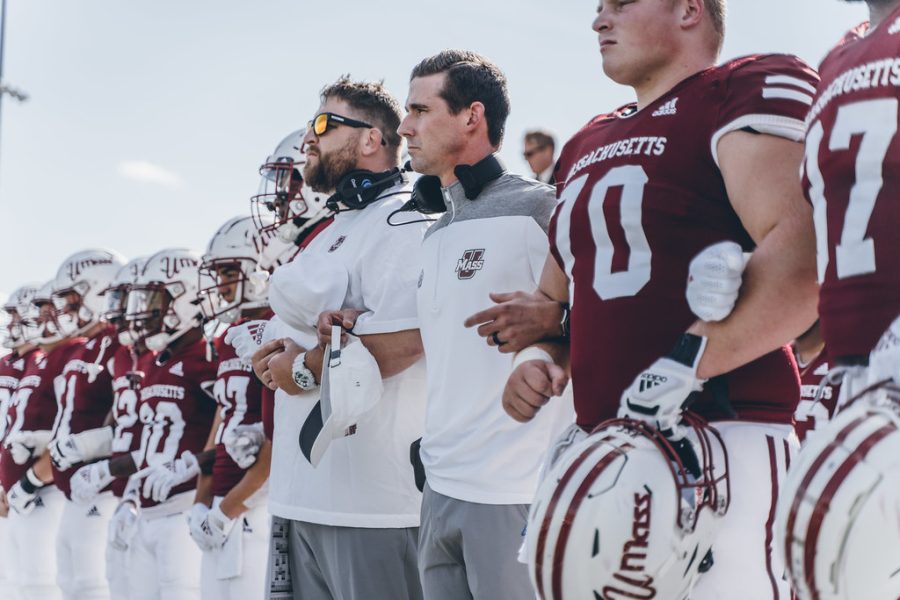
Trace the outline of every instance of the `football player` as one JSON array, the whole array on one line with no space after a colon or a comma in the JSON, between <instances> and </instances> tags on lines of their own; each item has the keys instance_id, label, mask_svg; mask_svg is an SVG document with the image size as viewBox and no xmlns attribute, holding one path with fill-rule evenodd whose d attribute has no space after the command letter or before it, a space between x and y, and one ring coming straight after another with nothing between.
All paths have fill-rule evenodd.
<instances>
[{"instance_id":1,"label":"football player","mask_svg":"<svg viewBox=\"0 0 900 600\"><path fill-rule=\"evenodd\" d=\"M784 527L784 548L795 590L801 598L897 597L900 591L896 568L898 506L900 495L897 473L897 408L900 404L900 299L900 242L895 234L900 220L896 199L900 184L900 57L900 0L866 0L871 19L848 32L820 64L821 81L806 121L806 151L802 174L804 192L813 206L820 283L819 310L823 338L836 370L843 373L835 420L810 440L793 469L779 505L779 521Z\"/></svg>"},{"instance_id":2,"label":"football player","mask_svg":"<svg viewBox=\"0 0 900 600\"><path fill-rule=\"evenodd\" d=\"M0 458L0 477L10 506L9 525L12 545L11 550L18 591L22 599L61 598L60 590L56 583L57 569L55 542L65 499L63 494L54 486L49 455L46 451L57 412L58 380L72 355L85 343L85 338L69 336L60 325L53 299L51 280L40 287L31 299L37 314L27 317L27 326L35 333L34 341L41 349L33 354L34 360L27 364L9 404L8 419L10 423Z\"/></svg>"},{"instance_id":3,"label":"football player","mask_svg":"<svg viewBox=\"0 0 900 600\"><path fill-rule=\"evenodd\" d=\"M72 478L73 498L89 501L117 477L129 477L140 469L175 460L185 452L201 453L211 426L215 409L212 393L215 365L209 362L197 305L199 254L183 249L166 249L155 254L148 259L128 294L126 317L136 342L141 340L150 352L141 355L134 371L143 374L136 412L142 425L139 450L91 464L78 470ZM174 517L189 511L196 482L196 477L174 488L166 501L158 502L145 495L140 498L140 516L128 549L129 597L133 599L155 599L175 597L199 597L200 553L191 541L183 520Z\"/></svg>"},{"instance_id":4,"label":"football player","mask_svg":"<svg viewBox=\"0 0 900 600\"><path fill-rule=\"evenodd\" d=\"M686 404L716 423L728 450L733 498L713 550L713 564L694 589L692 598L754 598L784 596L789 593L778 551L772 542L775 498L796 439L791 422L800 395L797 368L787 344L816 319L812 221L796 176L802 154L803 121L819 78L798 58L787 55L753 55L715 66L724 36L724 0L601 0L594 22L606 75L634 89L638 101L594 118L565 145L556 172L560 202L550 228L552 258L546 265L540 290L554 300L571 304L571 344L546 343L531 349L509 379L503 402L512 417L525 421L562 389L570 363L578 423L587 430L618 414L647 422L677 441L681 438L680 417ZM683 295L690 261L702 248L722 240L736 241L744 250L756 249L747 266L743 292L731 316L717 324L695 320Z\"/></svg>"},{"instance_id":5,"label":"football player","mask_svg":"<svg viewBox=\"0 0 900 600\"><path fill-rule=\"evenodd\" d=\"M104 364L117 350L119 343L114 331L100 317L104 307L102 294L125 261L117 253L106 250L85 250L72 255L61 264L53 284L54 300L58 306L57 323L60 330L85 338L84 342L73 351L63 368L57 396L59 404L50 445L54 485L70 499L69 479L84 459L83 454L92 456L96 438L93 434L79 435L101 427L112 406L112 379ZM66 600L109 598L105 575L104 554L108 521L116 505L114 495L106 492L87 505L65 502L56 544L58 569L57 580Z\"/></svg>"},{"instance_id":6,"label":"football player","mask_svg":"<svg viewBox=\"0 0 900 600\"><path fill-rule=\"evenodd\" d=\"M2 347L11 352L0 359L0 442L1 444L9 425L7 415L11 399L27 365L33 361L38 348L31 340L24 322L32 308L31 299L37 290L38 285L25 285L18 288L3 302L2 309L4 324L2 332ZM12 568L11 540L7 519L9 509L4 488L0 482L0 551L0 596L7 598L15 598L15 574Z\"/></svg>"},{"instance_id":7,"label":"football player","mask_svg":"<svg viewBox=\"0 0 900 600\"><path fill-rule=\"evenodd\" d=\"M249 468L244 468L233 460L225 448L224 439L234 436L238 427L261 428L261 394L263 386L253 373L250 361L239 358L232 346L220 342L217 346L218 370L214 390L218 411L207 447L215 448L210 486L198 486L190 519L191 535L202 551L201 586L203 597L211 599L239 599L257 596L264 587L267 549L269 541L269 519L264 507L269 469L270 445L268 445ZM200 290L200 306L207 320L217 319L233 328L248 320L269 319L272 315L267 303L268 271L284 256L296 251L296 245L281 240L269 227L258 231L251 216L231 218L218 230L209 243L200 268L200 279L214 284ZM166 497L171 486L180 483L191 471L179 472L176 465L156 465L146 477L144 485L158 501ZM267 225L274 221L269 215L258 215L258 219Z\"/></svg>"}]
</instances>

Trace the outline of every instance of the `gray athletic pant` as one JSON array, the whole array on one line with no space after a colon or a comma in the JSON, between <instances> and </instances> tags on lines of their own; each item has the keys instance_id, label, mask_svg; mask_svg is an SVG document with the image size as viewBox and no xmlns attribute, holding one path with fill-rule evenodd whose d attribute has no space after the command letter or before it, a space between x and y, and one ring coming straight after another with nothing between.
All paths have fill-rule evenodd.
<instances>
[{"instance_id":1,"label":"gray athletic pant","mask_svg":"<svg viewBox=\"0 0 900 600\"><path fill-rule=\"evenodd\" d=\"M421 600L423 597L416 564L418 528L375 529L327 526L273 517L266 596L267 600Z\"/></svg>"},{"instance_id":2,"label":"gray athletic pant","mask_svg":"<svg viewBox=\"0 0 900 600\"><path fill-rule=\"evenodd\" d=\"M528 505L492 505L467 502L447 497L431 490L427 483L423 495L419 544L419 570L426 600L526 600L535 598L526 565L517 561L517 553L522 541L528 513Z\"/></svg>"}]
</instances>

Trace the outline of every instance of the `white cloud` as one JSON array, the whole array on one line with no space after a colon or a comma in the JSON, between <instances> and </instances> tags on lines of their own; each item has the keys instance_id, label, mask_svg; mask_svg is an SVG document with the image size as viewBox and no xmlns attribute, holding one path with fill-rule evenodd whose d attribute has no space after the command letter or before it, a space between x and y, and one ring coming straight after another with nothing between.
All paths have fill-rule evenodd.
<instances>
[{"instance_id":1,"label":"white cloud","mask_svg":"<svg viewBox=\"0 0 900 600\"><path fill-rule=\"evenodd\" d=\"M178 187L181 183L181 179L177 174L166 169L158 165L145 161L121 161L118 166L118 171L121 176L135 181L161 185L167 187Z\"/></svg>"}]
</instances>

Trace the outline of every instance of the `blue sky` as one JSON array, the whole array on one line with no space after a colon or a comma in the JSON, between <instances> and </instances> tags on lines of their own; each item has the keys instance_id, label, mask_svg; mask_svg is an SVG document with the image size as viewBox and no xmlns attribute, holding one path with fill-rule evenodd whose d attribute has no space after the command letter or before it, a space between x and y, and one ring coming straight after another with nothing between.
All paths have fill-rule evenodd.
<instances>
[{"instance_id":1,"label":"blue sky","mask_svg":"<svg viewBox=\"0 0 900 600\"><path fill-rule=\"evenodd\" d=\"M304 124L318 106L318 90L345 72L357 78L381 79L404 102L409 71L418 60L450 46L474 49L492 58L508 75L513 106L502 155L512 170L528 173L521 155L521 132L535 126L548 127L564 140L593 115L631 100L631 92L605 79L591 26L595 1L461 0L446 3L350 0L315 3L298 0L8 0L4 80L31 95L25 104L4 99L0 160L0 290L7 292L24 282L49 279L66 255L86 247L111 247L131 258L173 245L203 249L211 234L230 216L249 212L248 198L258 189L258 166L283 136ZM724 58L766 51L793 52L815 65L847 29L866 18L865 4L823 0L731 0Z\"/></svg>"}]
</instances>

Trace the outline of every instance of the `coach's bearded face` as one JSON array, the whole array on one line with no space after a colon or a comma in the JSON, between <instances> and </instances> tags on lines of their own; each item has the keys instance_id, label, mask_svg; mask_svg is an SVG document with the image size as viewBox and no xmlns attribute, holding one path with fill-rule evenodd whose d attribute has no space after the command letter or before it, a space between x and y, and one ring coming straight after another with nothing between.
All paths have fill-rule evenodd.
<instances>
[{"instance_id":1,"label":"coach's bearded face","mask_svg":"<svg viewBox=\"0 0 900 600\"><path fill-rule=\"evenodd\" d=\"M309 144L307 150L308 159L304 167L303 174L304 180L314 191L322 193L330 193L334 191L339 180L347 173L356 168L359 155L358 141L356 136L350 136L341 147L326 152L319 144Z\"/></svg>"}]
</instances>

